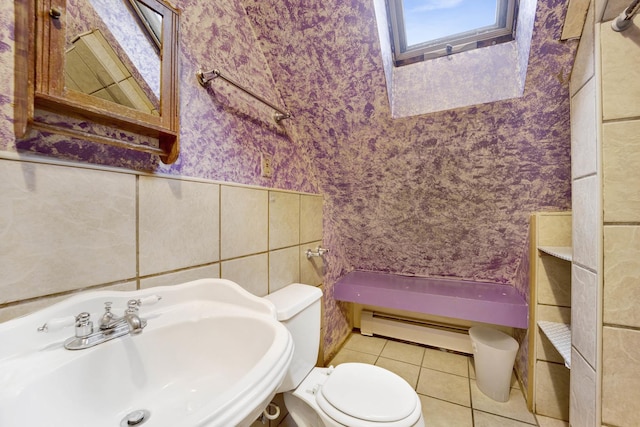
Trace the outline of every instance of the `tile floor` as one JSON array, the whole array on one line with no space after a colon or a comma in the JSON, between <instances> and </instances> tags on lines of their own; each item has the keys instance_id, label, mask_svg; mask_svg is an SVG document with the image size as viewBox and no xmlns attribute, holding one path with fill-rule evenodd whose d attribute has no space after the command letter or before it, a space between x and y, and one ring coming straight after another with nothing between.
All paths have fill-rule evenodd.
<instances>
[{"instance_id":1,"label":"tile floor","mask_svg":"<svg viewBox=\"0 0 640 427\"><path fill-rule=\"evenodd\" d=\"M335 365L346 362L357 362L374 364L385 368L401 376L413 386L419 394L427 427L529 427L533 426L548 427L568 427L567 423L553 419L541 417L536 418L527 409L523 394L514 375L512 379L511 395L509 401L505 403L496 402L482 394L476 386L473 358L413 344L376 337L367 337L354 332L330 364Z\"/></svg>"}]
</instances>

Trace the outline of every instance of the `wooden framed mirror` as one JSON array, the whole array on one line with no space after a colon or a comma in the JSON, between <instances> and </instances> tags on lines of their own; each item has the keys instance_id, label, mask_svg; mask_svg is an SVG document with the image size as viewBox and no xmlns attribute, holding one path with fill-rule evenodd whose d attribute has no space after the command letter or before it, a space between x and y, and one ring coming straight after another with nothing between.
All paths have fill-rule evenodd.
<instances>
[{"instance_id":1,"label":"wooden framed mirror","mask_svg":"<svg viewBox=\"0 0 640 427\"><path fill-rule=\"evenodd\" d=\"M178 73L178 36L179 12L163 0L17 0L16 4L16 105L15 126L17 138L23 136L30 128L159 155L163 163L174 163L179 156ZM158 140L157 146L134 142L65 127L56 126L39 120L35 113L37 109L82 119Z\"/></svg>"}]
</instances>

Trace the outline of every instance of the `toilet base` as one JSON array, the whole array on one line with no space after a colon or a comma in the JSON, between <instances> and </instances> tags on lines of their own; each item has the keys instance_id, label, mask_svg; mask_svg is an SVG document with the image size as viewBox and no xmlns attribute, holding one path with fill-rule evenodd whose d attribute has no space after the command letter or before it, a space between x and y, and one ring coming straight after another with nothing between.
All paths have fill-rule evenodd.
<instances>
[{"instance_id":1,"label":"toilet base","mask_svg":"<svg viewBox=\"0 0 640 427\"><path fill-rule=\"evenodd\" d=\"M298 427L302 426L309 427L326 427L316 412L300 398L294 396L292 392L287 392L283 394L285 406L290 415L293 419Z\"/></svg>"}]
</instances>

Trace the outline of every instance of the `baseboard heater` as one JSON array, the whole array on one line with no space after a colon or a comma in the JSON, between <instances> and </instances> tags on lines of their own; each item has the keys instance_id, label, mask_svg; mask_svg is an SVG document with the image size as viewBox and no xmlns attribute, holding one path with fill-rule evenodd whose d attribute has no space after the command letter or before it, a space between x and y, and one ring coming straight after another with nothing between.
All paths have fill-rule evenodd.
<instances>
[{"instance_id":1,"label":"baseboard heater","mask_svg":"<svg viewBox=\"0 0 640 427\"><path fill-rule=\"evenodd\" d=\"M406 318L389 314L363 310L361 314L361 334L370 336L374 334L435 347L442 348L463 353L472 354L471 342L468 333L468 328L455 325L451 325Z\"/></svg>"}]
</instances>

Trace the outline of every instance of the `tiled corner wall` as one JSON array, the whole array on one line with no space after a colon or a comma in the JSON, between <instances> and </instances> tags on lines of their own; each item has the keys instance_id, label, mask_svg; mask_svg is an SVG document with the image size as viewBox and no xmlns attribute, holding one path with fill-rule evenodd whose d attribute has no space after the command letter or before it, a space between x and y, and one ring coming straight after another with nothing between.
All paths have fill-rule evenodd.
<instances>
[{"instance_id":1,"label":"tiled corner wall","mask_svg":"<svg viewBox=\"0 0 640 427\"><path fill-rule=\"evenodd\" d=\"M0 271L0 322L44 307L84 288L105 288L127 290L180 283L206 277L221 277L235 281L254 294L263 296L296 281L317 286L322 284L324 267L321 258L306 259L305 249L314 249L322 241L322 196L199 180L168 178L99 169L0 158Z\"/></svg>"},{"instance_id":2,"label":"tiled corner wall","mask_svg":"<svg viewBox=\"0 0 640 427\"><path fill-rule=\"evenodd\" d=\"M572 323L571 426L636 426L638 421L637 403L640 398L640 358L637 351L640 346L640 317L637 310L637 302L640 298L640 167L640 20L637 16L628 30L618 34L611 29L610 22L628 4L617 1L592 1L572 76L572 166L573 172L574 258L572 284Z\"/></svg>"},{"instance_id":3,"label":"tiled corner wall","mask_svg":"<svg viewBox=\"0 0 640 427\"><path fill-rule=\"evenodd\" d=\"M621 33L613 32L608 21L600 24L600 38L602 85L602 143L604 239L603 244L603 273L604 277L602 355L602 421L603 425L628 426L638 425L637 403L640 399L640 354L640 315L637 308L640 296L640 17L636 16L630 28Z\"/></svg>"},{"instance_id":4,"label":"tiled corner wall","mask_svg":"<svg viewBox=\"0 0 640 427\"><path fill-rule=\"evenodd\" d=\"M569 419L572 426L599 426L598 381L600 359L597 351L600 338L600 319L599 312L602 290L601 253L602 242L601 187L602 176L599 142L599 83L596 71L595 28L595 2L591 2L577 54L571 79L572 187L572 233L573 259L571 267L571 287L572 350L571 354Z\"/></svg>"}]
</instances>

